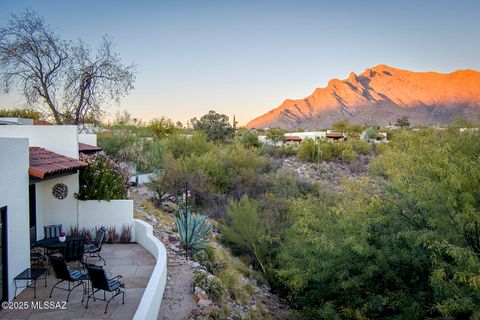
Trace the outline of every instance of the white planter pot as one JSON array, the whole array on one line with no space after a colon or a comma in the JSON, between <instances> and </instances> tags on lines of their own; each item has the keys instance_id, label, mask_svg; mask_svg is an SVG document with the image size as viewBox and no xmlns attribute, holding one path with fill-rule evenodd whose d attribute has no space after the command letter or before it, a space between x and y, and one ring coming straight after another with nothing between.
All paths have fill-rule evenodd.
<instances>
[{"instance_id":1,"label":"white planter pot","mask_svg":"<svg viewBox=\"0 0 480 320\"><path fill-rule=\"evenodd\" d=\"M60 236L59 238L59 242L65 242L66 241L66 237L65 236L63 237Z\"/></svg>"}]
</instances>

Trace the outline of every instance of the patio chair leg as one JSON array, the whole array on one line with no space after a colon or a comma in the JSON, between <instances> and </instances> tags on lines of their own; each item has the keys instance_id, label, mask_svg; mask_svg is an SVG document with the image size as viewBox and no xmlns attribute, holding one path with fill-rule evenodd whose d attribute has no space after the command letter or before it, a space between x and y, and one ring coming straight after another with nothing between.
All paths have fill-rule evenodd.
<instances>
[{"instance_id":1,"label":"patio chair leg","mask_svg":"<svg viewBox=\"0 0 480 320\"><path fill-rule=\"evenodd\" d=\"M97 256L98 254L99 260L102 260L104 264L105 266L106 264L106 262L104 258L102 257L101 256L98 252Z\"/></svg>"},{"instance_id":2,"label":"patio chair leg","mask_svg":"<svg viewBox=\"0 0 480 320\"><path fill-rule=\"evenodd\" d=\"M95 301L95 297L94 296L95 292L97 292L100 290L98 289L96 290L95 290L91 293L93 294L88 295L86 304L85 309L88 309L88 305L89 301L92 296L94 297L94 301Z\"/></svg>"},{"instance_id":3,"label":"patio chair leg","mask_svg":"<svg viewBox=\"0 0 480 320\"><path fill-rule=\"evenodd\" d=\"M52 294L54 289L55 289L57 285L63 282L65 280L62 280L58 282L52 287L49 297L50 298L52 298Z\"/></svg>"},{"instance_id":4,"label":"patio chair leg","mask_svg":"<svg viewBox=\"0 0 480 320\"><path fill-rule=\"evenodd\" d=\"M105 307L105 312L104 312L106 315L108 307L111 300L112 300L122 292L118 292L112 296L107 302L106 309Z\"/></svg>"},{"instance_id":5,"label":"patio chair leg","mask_svg":"<svg viewBox=\"0 0 480 320\"><path fill-rule=\"evenodd\" d=\"M68 294L67 297L66 302L70 301L69 300L69 297L71 293L73 290L74 289L80 285L84 284L81 282L80 282L74 286L70 289ZM82 299L83 301L83 296Z\"/></svg>"}]
</instances>

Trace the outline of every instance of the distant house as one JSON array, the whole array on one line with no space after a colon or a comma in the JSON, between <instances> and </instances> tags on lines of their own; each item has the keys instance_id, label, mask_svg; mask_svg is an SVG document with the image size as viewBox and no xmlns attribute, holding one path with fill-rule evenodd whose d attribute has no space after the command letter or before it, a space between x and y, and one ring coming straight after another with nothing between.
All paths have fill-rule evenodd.
<instances>
[{"instance_id":1,"label":"distant house","mask_svg":"<svg viewBox=\"0 0 480 320\"><path fill-rule=\"evenodd\" d=\"M287 137L297 137L301 139L302 141L308 138L311 139L315 140L316 139L322 139L326 138L327 131L313 131L309 132L293 132L285 133L284 135L284 139Z\"/></svg>"},{"instance_id":2,"label":"distant house","mask_svg":"<svg viewBox=\"0 0 480 320\"><path fill-rule=\"evenodd\" d=\"M386 132L382 132L370 131L373 129L365 129L360 136L361 139L365 140L370 143L381 143L388 142L387 136L388 137Z\"/></svg>"},{"instance_id":3,"label":"distant house","mask_svg":"<svg viewBox=\"0 0 480 320\"><path fill-rule=\"evenodd\" d=\"M346 140L346 136L341 132L335 132L328 130L325 137L327 140L336 141L344 141Z\"/></svg>"},{"instance_id":4,"label":"distant house","mask_svg":"<svg viewBox=\"0 0 480 320\"><path fill-rule=\"evenodd\" d=\"M291 145L298 146L302 142L302 138L298 136L284 136L283 140L286 145Z\"/></svg>"}]
</instances>

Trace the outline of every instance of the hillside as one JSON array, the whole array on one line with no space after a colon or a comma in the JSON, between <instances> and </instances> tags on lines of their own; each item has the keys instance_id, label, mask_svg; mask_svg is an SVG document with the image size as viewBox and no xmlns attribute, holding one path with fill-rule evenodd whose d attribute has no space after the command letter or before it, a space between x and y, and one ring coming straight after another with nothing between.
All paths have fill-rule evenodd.
<instances>
[{"instance_id":1,"label":"hillside","mask_svg":"<svg viewBox=\"0 0 480 320\"><path fill-rule=\"evenodd\" d=\"M358 75L352 72L346 80L331 79L326 88L318 88L309 96L303 99L293 100L285 100L280 106L249 122L246 126L250 128L281 127L288 129L294 129L300 127L307 129L315 129L327 127L340 119L347 118L353 123L363 124L365 123L385 126L402 116L408 116L412 124L421 124L430 125L438 123L451 123L459 119L467 119L471 121L477 121L480 113L480 72L469 70L460 70L447 74L432 72L415 72L397 69L386 65L379 65Z\"/></svg>"}]
</instances>

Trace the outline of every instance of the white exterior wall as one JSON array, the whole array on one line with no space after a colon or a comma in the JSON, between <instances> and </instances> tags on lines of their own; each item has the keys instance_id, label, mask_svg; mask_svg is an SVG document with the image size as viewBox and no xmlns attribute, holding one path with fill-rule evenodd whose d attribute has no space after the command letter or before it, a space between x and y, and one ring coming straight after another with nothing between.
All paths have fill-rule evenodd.
<instances>
[{"instance_id":1,"label":"white exterior wall","mask_svg":"<svg viewBox=\"0 0 480 320\"><path fill-rule=\"evenodd\" d=\"M308 138L316 140L314 139L319 138L326 138L326 135L328 131L321 131L317 132L293 132L285 133L284 135L285 137L290 136L297 136L301 138L303 140Z\"/></svg>"},{"instance_id":2,"label":"white exterior wall","mask_svg":"<svg viewBox=\"0 0 480 320\"><path fill-rule=\"evenodd\" d=\"M29 220L29 179L28 172L29 162L28 139L12 139L0 138L0 175L2 179L0 183L0 207L7 206L8 258L8 274L9 300L13 299L15 289L13 278L24 270L30 266Z\"/></svg>"},{"instance_id":3,"label":"white exterior wall","mask_svg":"<svg viewBox=\"0 0 480 320\"><path fill-rule=\"evenodd\" d=\"M58 224L62 224L62 229L68 233L70 226L77 224L77 201L73 195L79 191L79 182L78 173L76 174L72 174L57 178L36 183L36 188L37 236L37 240L44 238L44 231L43 227L47 225ZM53 196L52 189L56 183L64 183L68 188L68 196L64 199L58 199Z\"/></svg>"},{"instance_id":4,"label":"white exterior wall","mask_svg":"<svg viewBox=\"0 0 480 320\"><path fill-rule=\"evenodd\" d=\"M29 138L29 146L37 146L73 158L78 159L78 141L77 126L53 126L7 125L5 126L0 126L0 137Z\"/></svg>"},{"instance_id":5,"label":"white exterior wall","mask_svg":"<svg viewBox=\"0 0 480 320\"><path fill-rule=\"evenodd\" d=\"M78 201L78 224L80 228L87 228L92 229L95 227L106 226L104 227L115 226L118 232L120 232L123 225L132 226L132 241L135 241L135 229L133 225L133 200L117 200L105 201L89 200L87 201Z\"/></svg>"},{"instance_id":6,"label":"white exterior wall","mask_svg":"<svg viewBox=\"0 0 480 320\"><path fill-rule=\"evenodd\" d=\"M153 227L149 224L138 219L134 219L134 227L137 237L137 242L154 256L157 261L141 300L133 319L136 320L144 320L157 319L161 304L163 295L165 289L167 274L167 252L162 242L153 235Z\"/></svg>"},{"instance_id":7,"label":"white exterior wall","mask_svg":"<svg viewBox=\"0 0 480 320\"><path fill-rule=\"evenodd\" d=\"M80 133L82 134L78 134L78 142L88 144L93 146L97 146L97 135L95 134L88 134Z\"/></svg>"}]
</instances>

